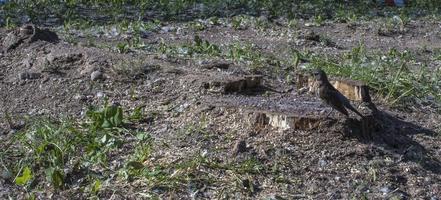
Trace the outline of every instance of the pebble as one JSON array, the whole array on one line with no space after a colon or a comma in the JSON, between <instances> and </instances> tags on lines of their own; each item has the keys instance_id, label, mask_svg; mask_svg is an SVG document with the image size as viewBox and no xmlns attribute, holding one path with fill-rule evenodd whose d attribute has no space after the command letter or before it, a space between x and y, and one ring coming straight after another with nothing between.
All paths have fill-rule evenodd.
<instances>
[{"instance_id":1,"label":"pebble","mask_svg":"<svg viewBox=\"0 0 441 200\"><path fill-rule=\"evenodd\" d=\"M176 112L181 113L185 111L190 105L190 103L185 103L181 105L176 109Z\"/></svg>"},{"instance_id":2,"label":"pebble","mask_svg":"<svg viewBox=\"0 0 441 200\"><path fill-rule=\"evenodd\" d=\"M99 80L103 80L104 78L104 76L102 72L97 70L98 71L93 71L91 74L91 80L94 81Z\"/></svg>"},{"instance_id":3,"label":"pebble","mask_svg":"<svg viewBox=\"0 0 441 200\"><path fill-rule=\"evenodd\" d=\"M431 182L431 178L429 177L425 177L424 180L426 182Z\"/></svg>"},{"instance_id":4,"label":"pebble","mask_svg":"<svg viewBox=\"0 0 441 200\"><path fill-rule=\"evenodd\" d=\"M391 192L391 189L387 186L380 188L380 192L381 192L384 194L382 195L386 195Z\"/></svg>"},{"instance_id":5,"label":"pebble","mask_svg":"<svg viewBox=\"0 0 441 200\"><path fill-rule=\"evenodd\" d=\"M100 91L96 93L96 97L99 98L105 97L105 94L101 91Z\"/></svg>"},{"instance_id":6,"label":"pebble","mask_svg":"<svg viewBox=\"0 0 441 200\"><path fill-rule=\"evenodd\" d=\"M325 167L327 165L327 161L323 159L320 159L318 163L320 167Z\"/></svg>"},{"instance_id":7,"label":"pebble","mask_svg":"<svg viewBox=\"0 0 441 200\"><path fill-rule=\"evenodd\" d=\"M161 28L161 32L166 33L173 31L175 28L171 26L165 26Z\"/></svg>"}]
</instances>

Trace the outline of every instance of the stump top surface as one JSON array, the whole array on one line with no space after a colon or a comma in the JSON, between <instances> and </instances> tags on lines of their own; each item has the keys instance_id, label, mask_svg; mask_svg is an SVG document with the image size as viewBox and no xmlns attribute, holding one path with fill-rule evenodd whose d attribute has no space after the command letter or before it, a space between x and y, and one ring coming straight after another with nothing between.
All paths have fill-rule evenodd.
<instances>
[{"instance_id":1,"label":"stump top surface","mask_svg":"<svg viewBox=\"0 0 441 200\"><path fill-rule=\"evenodd\" d=\"M323 110L330 110L330 108L323 104L320 99L309 95L297 96L299 95L289 94L291 95L270 96L272 97L262 96L249 96L241 95L243 96L233 95L225 95L221 97L217 96L210 96L203 99L204 104L220 107L231 107L247 109L253 111L275 114L279 114L288 116L299 117L321 117Z\"/></svg>"}]
</instances>

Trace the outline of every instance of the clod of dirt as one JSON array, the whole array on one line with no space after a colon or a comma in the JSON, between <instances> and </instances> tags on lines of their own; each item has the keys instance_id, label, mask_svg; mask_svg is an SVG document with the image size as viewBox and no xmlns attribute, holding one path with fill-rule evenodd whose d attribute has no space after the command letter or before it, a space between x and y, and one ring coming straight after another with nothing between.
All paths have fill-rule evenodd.
<instances>
[{"instance_id":1,"label":"clod of dirt","mask_svg":"<svg viewBox=\"0 0 441 200\"><path fill-rule=\"evenodd\" d=\"M5 53L14 48L20 44L22 43L22 39L20 39L19 35L18 37L16 33L12 32L11 32L4 38L2 42L3 52L5 52Z\"/></svg>"},{"instance_id":2,"label":"clod of dirt","mask_svg":"<svg viewBox=\"0 0 441 200\"><path fill-rule=\"evenodd\" d=\"M388 29L384 28L380 28L377 30L377 34L380 36L391 37L402 34L405 34L406 31L404 30Z\"/></svg>"},{"instance_id":3,"label":"clod of dirt","mask_svg":"<svg viewBox=\"0 0 441 200\"><path fill-rule=\"evenodd\" d=\"M28 57L24 59L23 58L22 65L23 66L26 68L31 68L33 64L33 62L31 58Z\"/></svg>"},{"instance_id":4,"label":"clod of dirt","mask_svg":"<svg viewBox=\"0 0 441 200\"><path fill-rule=\"evenodd\" d=\"M272 194L268 196L264 199L271 200L284 200L286 199L278 195Z\"/></svg>"},{"instance_id":5,"label":"clod of dirt","mask_svg":"<svg viewBox=\"0 0 441 200\"><path fill-rule=\"evenodd\" d=\"M62 51L58 51L56 52L52 52L45 56L37 59L35 66L37 68L43 72L54 73L58 73L64 70L68 70L69 69L73 66L75 66L82 63L83 59L83 54L81 53L67 52Z\"/></svg>"},{"instance_id":6,"label":"clod of dirt","mask_svg":"<svg viewBox=\"0 0 441 200\"><path fill-rule=\"evenodd\" d=\"M224 61L203 61L199 63L202 67L202 68L209 69L222 69L224 70L230 68L230 67L232 63Z\"/></svg>"},{"instance_id":7,"label":"clod of dirt","mask_svg":"<svg viewBox=\"0 0 441 200\"><path fill-rule=\"evenodd\" d=\"M2 41L2 49L5 53L16 48L22 44L24 43L28 43L28 44L36 41L39 40L45 41L53 43L57 43L59 40L57 34L47 29L40 29L31 24L27 24L14 30L7 34L7 35Z\"/></svg>"},{"instance_id":8,"label":"clod of dirt","mask_svg":"<svg viewBox=\"0 0 441 200\"><path fill-rule=\"evenodd\" d=\"M22 80L28 80L37 79L41 77L41 74L40 73L30 72L23 72L19 74L19 79Z\"/></svg>"},{"instance_id":9,"label":"clod of dirt","mask_svg":"<svg viewBox=\"0 0 441 200\"><path fill-rule=\"evenodd\" d=\"M99 69L94 66L95 65L86 64L83 69L82 68L79 72L80 75L85 75L90 74L96 70Z\"/></svg>"},{"instance_id":10,"label":"clod of dirt","mask_svg":"<svg viewBox=\"0 0 441 200\"><path fill-rule=\"evenodd\" d=\"M46 60L50 63L49 64L61 63L59 64L70 63L75 62L81 59L84 56L80 53L66 53L60 54L52 52L46 56Z\"/></svg>"},{"instance_id":11,"label":"clod of dirt","mask_svg":"<svg viewBox=\"0 0 441 200\"><path fill-rule=\"evenodd\" d=\"M79 101L82 102L86 101L87 100L87 96L79 94L78 94L73 97L74 99Z\"/></svg>"},{"instance_id":12,"label":"clod of dirt","mask_svg":"<svg viewBox=\"0 0 441 200\"><path fill-rule=\"evenodd\" d=\"M91 81L103 80L105 78L103 73L102 72L97 70L98 71L93 71L91 74Z\"/></svg>"},{"instance_id":13,"label":"clod of dirt","mask_svg":"<svg viewBox=\"0 0 441 200\"><path fill-rule=\"evenodd\" d=\"M255 189L258 189L257 185L256 185L249 179L243 179L242 181L242 185L244 188L246 190L252 193L253 193L257 190Z\"/></svg>"},{"instance_id":14,"label":"clod of dirt","mask_svg":"<svg viewBox=\"0 0 441 200\"><path fill-rule=\"evenodd\" d=\"M306 40L314 41L319 42L320 40L320 35L316 34L315 32L311 30L307 30L307 31L301 34L301 38L302 38Z\"/></svg>"},{"instance_id":15,"label":"clod of dirt","mask_svg":"<svg viewBox=\"0 0 441 200\"><path fill-rule=\"evenodd\" d=\"M13 177L13 174L9 171L5 169L3 169L0 175L1 178L6 181L11 181Z\"/></svg>"},{"instance_id":16,"label":"clod of dirt","mask_svg":"<svg viewBox=\"0 0 441 200\"><path fill-rule=\"evenodd\" d=\"M246 143L245 140L240 140L236 142L232 151L233 155L237 155L241 153L243 153L247 151Z\"/></svg>"}]
</instances>

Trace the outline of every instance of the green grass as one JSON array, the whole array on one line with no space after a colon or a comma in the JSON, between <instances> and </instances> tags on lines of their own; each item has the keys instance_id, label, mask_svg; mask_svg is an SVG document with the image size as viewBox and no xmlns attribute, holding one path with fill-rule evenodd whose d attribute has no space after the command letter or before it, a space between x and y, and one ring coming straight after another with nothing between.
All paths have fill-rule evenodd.
<instances>
[{"instance_id":1,"label":"green grass","mask_svg":"<svg viewBox=\"0 0 441 200\"><path fill-rule=\"evenodd\" d=\"M34 197L41 190L56 191L66 191L79 186L84 195L90 198L96 198L101 196L106 187L116 187L139 180L146 183L147 195L153 197L160 194L173 193L184 193L197 191L201 185L211 186L224 185L230 185L222 194L234 191L243 193L248 195L254 192L253 177L263 173L271 173L269 169L256 158L252 157L243 160L223 161L209 157L198 150L188 154L179 159L172 162L168 161L162 162L152 161L152 156L156 151L156 159L160 148L162 153L169 145L158 143L149 133L128 129L126 125L140 120L145 116L141 107L126 113L120 106L106 104L97 108L90 108L85 119L28 119L26 127L5 141L0 141L4 147L4 151L0 152L0 163L4 171L10 173L10 181L25 190L29 198ZM204 121L185 128L186 136L190 138L200 135L208 140L207 136L215 136L205 128ZM229 174L226 178L215 178L220 174ZM111 163L119 162L116 168ZM231 181L236 182L234 186L230 186Z\"/></svg>"},{"instance_id":2,"label":"green grass","mask_svg":"<svg viewBox=\"0 0 441 200\"><path fill-rule=\"evenodd\" d=\"M211 43L206 40L202 40L198 35L196 35L193 40L192 42L184 44L178 45L174 45L166 44L164 40L161 40L161 43L159 44L158 51L159 53L164 54L171 56L190 57L201 56L216 57L220 56L221 52L221 50L219 46Z\"/></svg>"},{"instance_id":3,"label":"green grass","mask_svg":"<svg viewBox=\"0 0 441 200\"><path fill-rule=\"evenodd\" d=\"M141 40L142 33L159 30L165 24L159 20L143 21L144 11L158 11L160 20L177 20L173 17L184 14L201 2L207 6L204 12L195 13L194 17L209 18L208 22L190 20L184 27L198 33L206 30L209 25L229 26L237 31L250 28L265 30L272 27L266 19L251 16L266 13L273 17L282 16L290 18L288 27L294 30L298 28L298 18L309 17L316 27L333 20L351 23L376 17L368 15L372 5L366 1L352 2L346 8L341 1L311 1L301 0L293 7L289 1L220 1L216 0L192 1L112 1L87 1L71 0L66 2L37 0L19 4L14 2L1 7L0 17L6 20L0 23L10 30L20 24L19 16L25 13L35 22L40 22L52 14L61 19L61 28L66 34L66 40L72 43L79 42L68 34L80 28L93 40L91 29L98 28L105 32L115 30L121 34L132 33L133 37L105 49L124 54L136 51L164 54L171 57L200 58L217 58L229 60L248 67L255 71L264 71L272 78L285 77L290 80L294 72L300 71L301 62L308 61L306 70L322 67L330 76L350 78L363 81L369 85L382 100L391 105L404 107L434 101L441 104L440 85L441 71L418 61L417 56L411 52L392 49L388 52L370 51L362 44L343 54L333 56L289 49L288 58L265 52L256 45L248 42L233 42L229 44L217 44L196 35L193 39L182 44L167 43L163 40L153 48ZM80 190L91 198L98 198L109 182L127 184L142 181L147 192L143 197L158 198L165 193L193 193L200 189L200 185L217 187L224 185L229 186L219 191L219 197L227 197L236 191L251 196L256 190L253 183L257 176L270 174L278 183L299 184L304 180L288 180L279 168L289 164L283 163L271 165L252 156L242 159L225 160L208 156L198 149L171 162L154 160L166 156L160 152L167 152L174 144L158 141L149 133L129 128L128 124L139 124L146 117L142 105L129 112L119 106L105 103L102 107L89 109L85 119L27 119L26 127L7 140L0 140L4 150L0 152L0 163L3 170L10 174L10 181L28 192L29 197L45 189L57 191L70 190L73 186L72 177L81 179ZM378 20L382 25L382 32L402 32L409 21L416 17L414 11L421 7L426 15L439 13L433 1L412 1L412 6L404 8L384 8L385 17ZM208 143L220 138L232 143L236 138L236 133L225 137L209 131L205 119L185 126L176 136L179 141L195 138L197 142ZM138 60L118 62L111 69L117 74L136 80L157 67ZM380 167L372 165L367 171L366 182L376 182L381 178ZM91 20L80 14L88 6L94 14L106 16L105 21ZM331 38L321 37L321 45L332 45ZM133 15L127 16L123 4L134 11ZM441 51L434 50L434 59L441 60ZM7 123L13 124L13 120L5 111ZM129 98L136 99L137 92L132 90ZM227 151L217 147L209 151ZM225 14L216 11L230 9ZM91 41L87 46L99 46ZM222 19L222 14L231 16ZM118 161L117 167L110 165ZM244 14L240 7L248 11Z\"/></svg>"},{"instance_id":4,"label":"green grass","mask_svg":"<svg viewBox=\"0 0 441 200\"><path fill-rule=\"evenodd\" d=\"M404 106L413 105L419 101L426 102L432 97L436 102L441 103L441 97L440 93L441 89L439 85L441 78L441 71L438 69L432 70L425 64L418 64L417 60L411 52L392 49L388 52L367 51L362 43L360 46L353 49L344 55L335 57L330 57L322 55L310 55L311 63L308 68L323 68L330 76L346 77L357 80L360 80L368 84L379 96L384 98L386 102L392 105L400 105Z\"/></svg>"},{"instance_id":5,"label":"green grass","mask_svg":"<svg viewBox=\"0 0 441 200\"><path fill-rule=\"evenodd\" d=\"M320 24L328 20L353 21L356 19L370 18L374 17L371 11L378 10L377 5L369 1L351 1L349 2L340 0L336 1L330 0L298 0L294 2L290 0L234 1L208 0L163 0L159 1L151 0L134 0L130 1L116 0L97 0L93 1L75 0L63 1L65 2L50 0L38 0L32 1L9 2L2 6L0 14L2 19L9 19L8 25L21 23L20 16L27 15L32 22L37 23L44 21L49 18L58 18L62 24L74 24L83 20L96 19L93 23L102 24L119 22L128 19L132 21L141 19L149 12L155 13L156 17L167 20L176 20L190 18L185 13L193 12L191 18L207 18L215 16L231 16L243 14L258 15L265 13L271 17L286 17L290 19L297 18L311 18L316 24ZM392 8L385 8L380 11L389 16L405 13L410 16L414 17L425 16L431 16L440 12L437 0L413 0L410 5L400 9ZM241 18L237 20L238 23L233 23L240 25ZM5 20L1 23L5 25Z\"/></svg>"},{"instance_id":6,"label":"green grass","mask_svg":"<svg viewBox=\"0 0 441 200\"><path fill-rule=\"evenodd\" d=\"M73 0L62 3L56 1L40 0L23 3L9 3L2 6L2 14L6 19L3 23L7 28L11 28L20 23L17 18L24 13L30 17L31 21L38 21L50 13L60 18L66 33L73 29L87 29L101 23L104 31L114 29L119 33L133 33L133 37L108 48L116 52L125 53L139 50L144 51L155 51L154 47L144 44L140 38L141 34L146 31L158 31L162 23L158 20L144 21L140 20L146 10L161 13L155 17L165 20L173 20L173 16L187 12L196 6L202 4L206 7L202 13L194 13L195 17L209 18L208 23L216 25L221 23L214 10L223 10L227 13L232 11L229 23L233 29L245 29L252 27L263 30L268 28L268 22L261 19L249 16L266 13L272 16L281 16L290 18L289 27L296 27L296 18L308 16L317 27L330 20L343 21L351 23L366 19L377 18L368 14L377 7L368 1L356 1L348 3L341 1L306 1L300 0L294 5L289 1L275 1L271 0L226 2L216 0L160 1L139 0L135 1L85 1ZM413 103L431 98L441 103L440 90L438 83L441 71L437 70L428 73L430 68L424 63L420 66L412 66L415 61L407 52L400 52L393 50L387 53L368 52L361 46L347 54L332 58L325 55L313 55L309 58L312 63L309 67L318 67L323 68L331 75L351 78L364 81L389 103L394 105L406 102ZM159 53L174 56L197 58L202 57L215 57L227 59L250 66L253 71L267 71L274 75L283 74L289 79L289 71L298 68L298 56L294 56L294 60L288 60L264 53L251 44L233 43L226 46L216 45L195 35L194 40L185 44L177 45L171 45L161 41L157 50ZM381 26L378 31L385 34L392 34L405 32L405 26L410 20L420 16L438 16L440 11L434 0L428 1L417 0L403 8L384 7L381 11L386 17L378 19ZM105 21L87 19L82 13L85 8L91 8L97 16L107 16ZM190 21L186 27L198 31L206 30L207 24L200 21ZM137 70L126 69L122 63L115 69L131 76L137 76ZM323 45L333 45L329 38L324 37L320 39ZM133 9L131 15L122 15L126 9ZM67 36L67 40L76 43L75 39ZM243 14L238 8L243 8L248 14Z\"/></svg>"},{"instance_id":7,"label":"green grass","mask_svg":"<svg viewBox=\"0 0 441 200\"><path fill-rule=\"evenodd\" d=\"M399 106L403 107L418 104L435 102L441 104L441 99L439 82L441 81L441 70L430 67L425 63L419 63L414 53L407 51L399 51L393 48L387 52L381 52L374 50L367 50L363 43L348 52L335 56L316 54L309 52L300 52L296 50L292 50L292 59L287 59L262 52L254 45L250 43L234 43L221 47L196 37L192 43L183 45L173 46L161 43L159 48L159 52L171 56L198 57L202 56L217 57L231 60L235 62L245 64L253 70L266 71L275 76L282 74L288 79L293 70L297 70L300 59L311 61L306 65L307 69L318 68L322 68L331 76L344 77L362 81L369 85L377 95L387 103L393 106ZM322 43L330 44L333 42L324 37Z\"/></svg>"},{"instance_id":8,"label":"green grass","mask_svg":"<svg viewBox=\"0 0 441 200\"><path fill-rule=\"evenodd\" d=\"M73 171L83 168L92 168L97 167L103 170L108 169L108 161L112 159L107 156L123 145L123 135L133 135L132 131L124 128L124 121L122 108L105 104L102 108L89 110L87 121L82 122L68 119L59 120L41 119L29 120L28 125L21 131L14 135L0 155L2 164L10 173L15 175L15 183L24 187L29 191L43 186L39 183L44 182L50 183L54 189L65 189L67 185L68 177L73 174L66 173L66 169ZM148 135L144 132L142 138L138 132L137 139L144 142ZM135 149L135 153L141 150Z\"/></svg>"}]
</instances>

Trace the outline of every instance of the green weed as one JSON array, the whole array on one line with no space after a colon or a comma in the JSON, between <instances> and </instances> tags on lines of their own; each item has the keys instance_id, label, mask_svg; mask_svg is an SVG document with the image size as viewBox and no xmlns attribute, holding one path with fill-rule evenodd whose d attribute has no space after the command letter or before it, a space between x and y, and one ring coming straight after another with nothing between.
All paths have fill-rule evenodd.
<instances>
[{"instance_id":1,"label":"green weed","mask_svg":"<svg viewBox=\"0 0 441 200\"><path fill-rule=\"evenodd\" d=\"M95 110L90 110L87 114L88 118L87 123L70 120L54 120L46 119L30 120L27 127L20 131L10 140L10 144L6 146L4 151L0 156L5 169L13 174L16 174L15 183L31 190L42 182L49 183L55 189L62 189L66 187L67 181L67 177L71 175L66 173L66 169L71 169L81 167L85 167L100 166L105 168L108 164L108 154L122 145L122 139L119 134L129 131L121 128L123 124L123 112L122 108L118 106L105 104L101 109ZM148 136L137 135L140 141L146 141ZM96 193L97 189L93 189L92 192Z\"/></svg>"},{"instance_id":2,"label":"green weed","mask_svg":"<svg viewBox=\"0 0 441 200\"><path fill-rule=\"evenodd\" d=\"M418 99L424 101L429 96L433 96L439 103L441 100L439 93L440 89L438 83L440 76L440 69L428 74L429 68L424 64L417 67L411 67L412 64L415 63L414 58L410 52L406 51L400 51L393 49L386 53L367 52L367 51L362 43L360 46L355 48L350 52L342 56L335 57L319 56L311 56L312 67L317 67L322 68L331 75L343 77L347 77L358 80L364 81L389 103L392 105L411 103Z\"/></svg>"},{"instance_id":3,"label":"green weed","mask_svg":"<svg viewBox=\"0 0 441 200\"><path fill-rule=\"evenodd\" d=\"M190 57L207 55L210 56L219 56L221 53L220 47L216 45L211 43L206 40L202 40L199 36L196 35L192 43L175 46L166 44L162 39L158 49L159 53L168 55L177 56L186 56Z\"/></svg>"},{"instance_id":4,"label":"green weed","mask_svg":"<svg viewBox=\"0 0 441 200\"><path fill-rule=\"evenodd\" d=\"M181 19L183 14L188 13L192 13L194 17L210 17L219 15L236 16L247 13L254 15L266 13L271 17L286 17L291 19L301 17L312 18L317 24L321 24L325 18L328 19L353 19L361 17L368 18L372 18L371 11L377 9L377 5L369 1L355 1L343 3L339 1L323 0L298 0L295 4L289 0L246 1L228 2L217 0L181 0L177 1L163 0L159 1L151 0L118 1L100 0L91 1L75 0L63 1L38 0L34 1L11 1L1 7L4 12L0 12L0 17L4 19L10 18L14 22L19 22L21 16L28 16L33 23L56 17L60 19L62 23L71 21L84 20L92 18L105 20L94 20L99 24L108 24L117 23L128 19L135 20L141 19L146 15L146 11L155 11L160 18L167 19ZM387 16L398 15L403 11L410 16L419 16L423 15L428 16L438 13L439 8L437 0L416 0L410 2L408 6L400 9L384 9L383 11ZM243 20L238 17L233 23L233 27L238 28L247 28L241 24ZM88 8L91 12L84 12L84 8ZM200 6L202 9L193 9Z\"/></svg>"}]
</instances>

